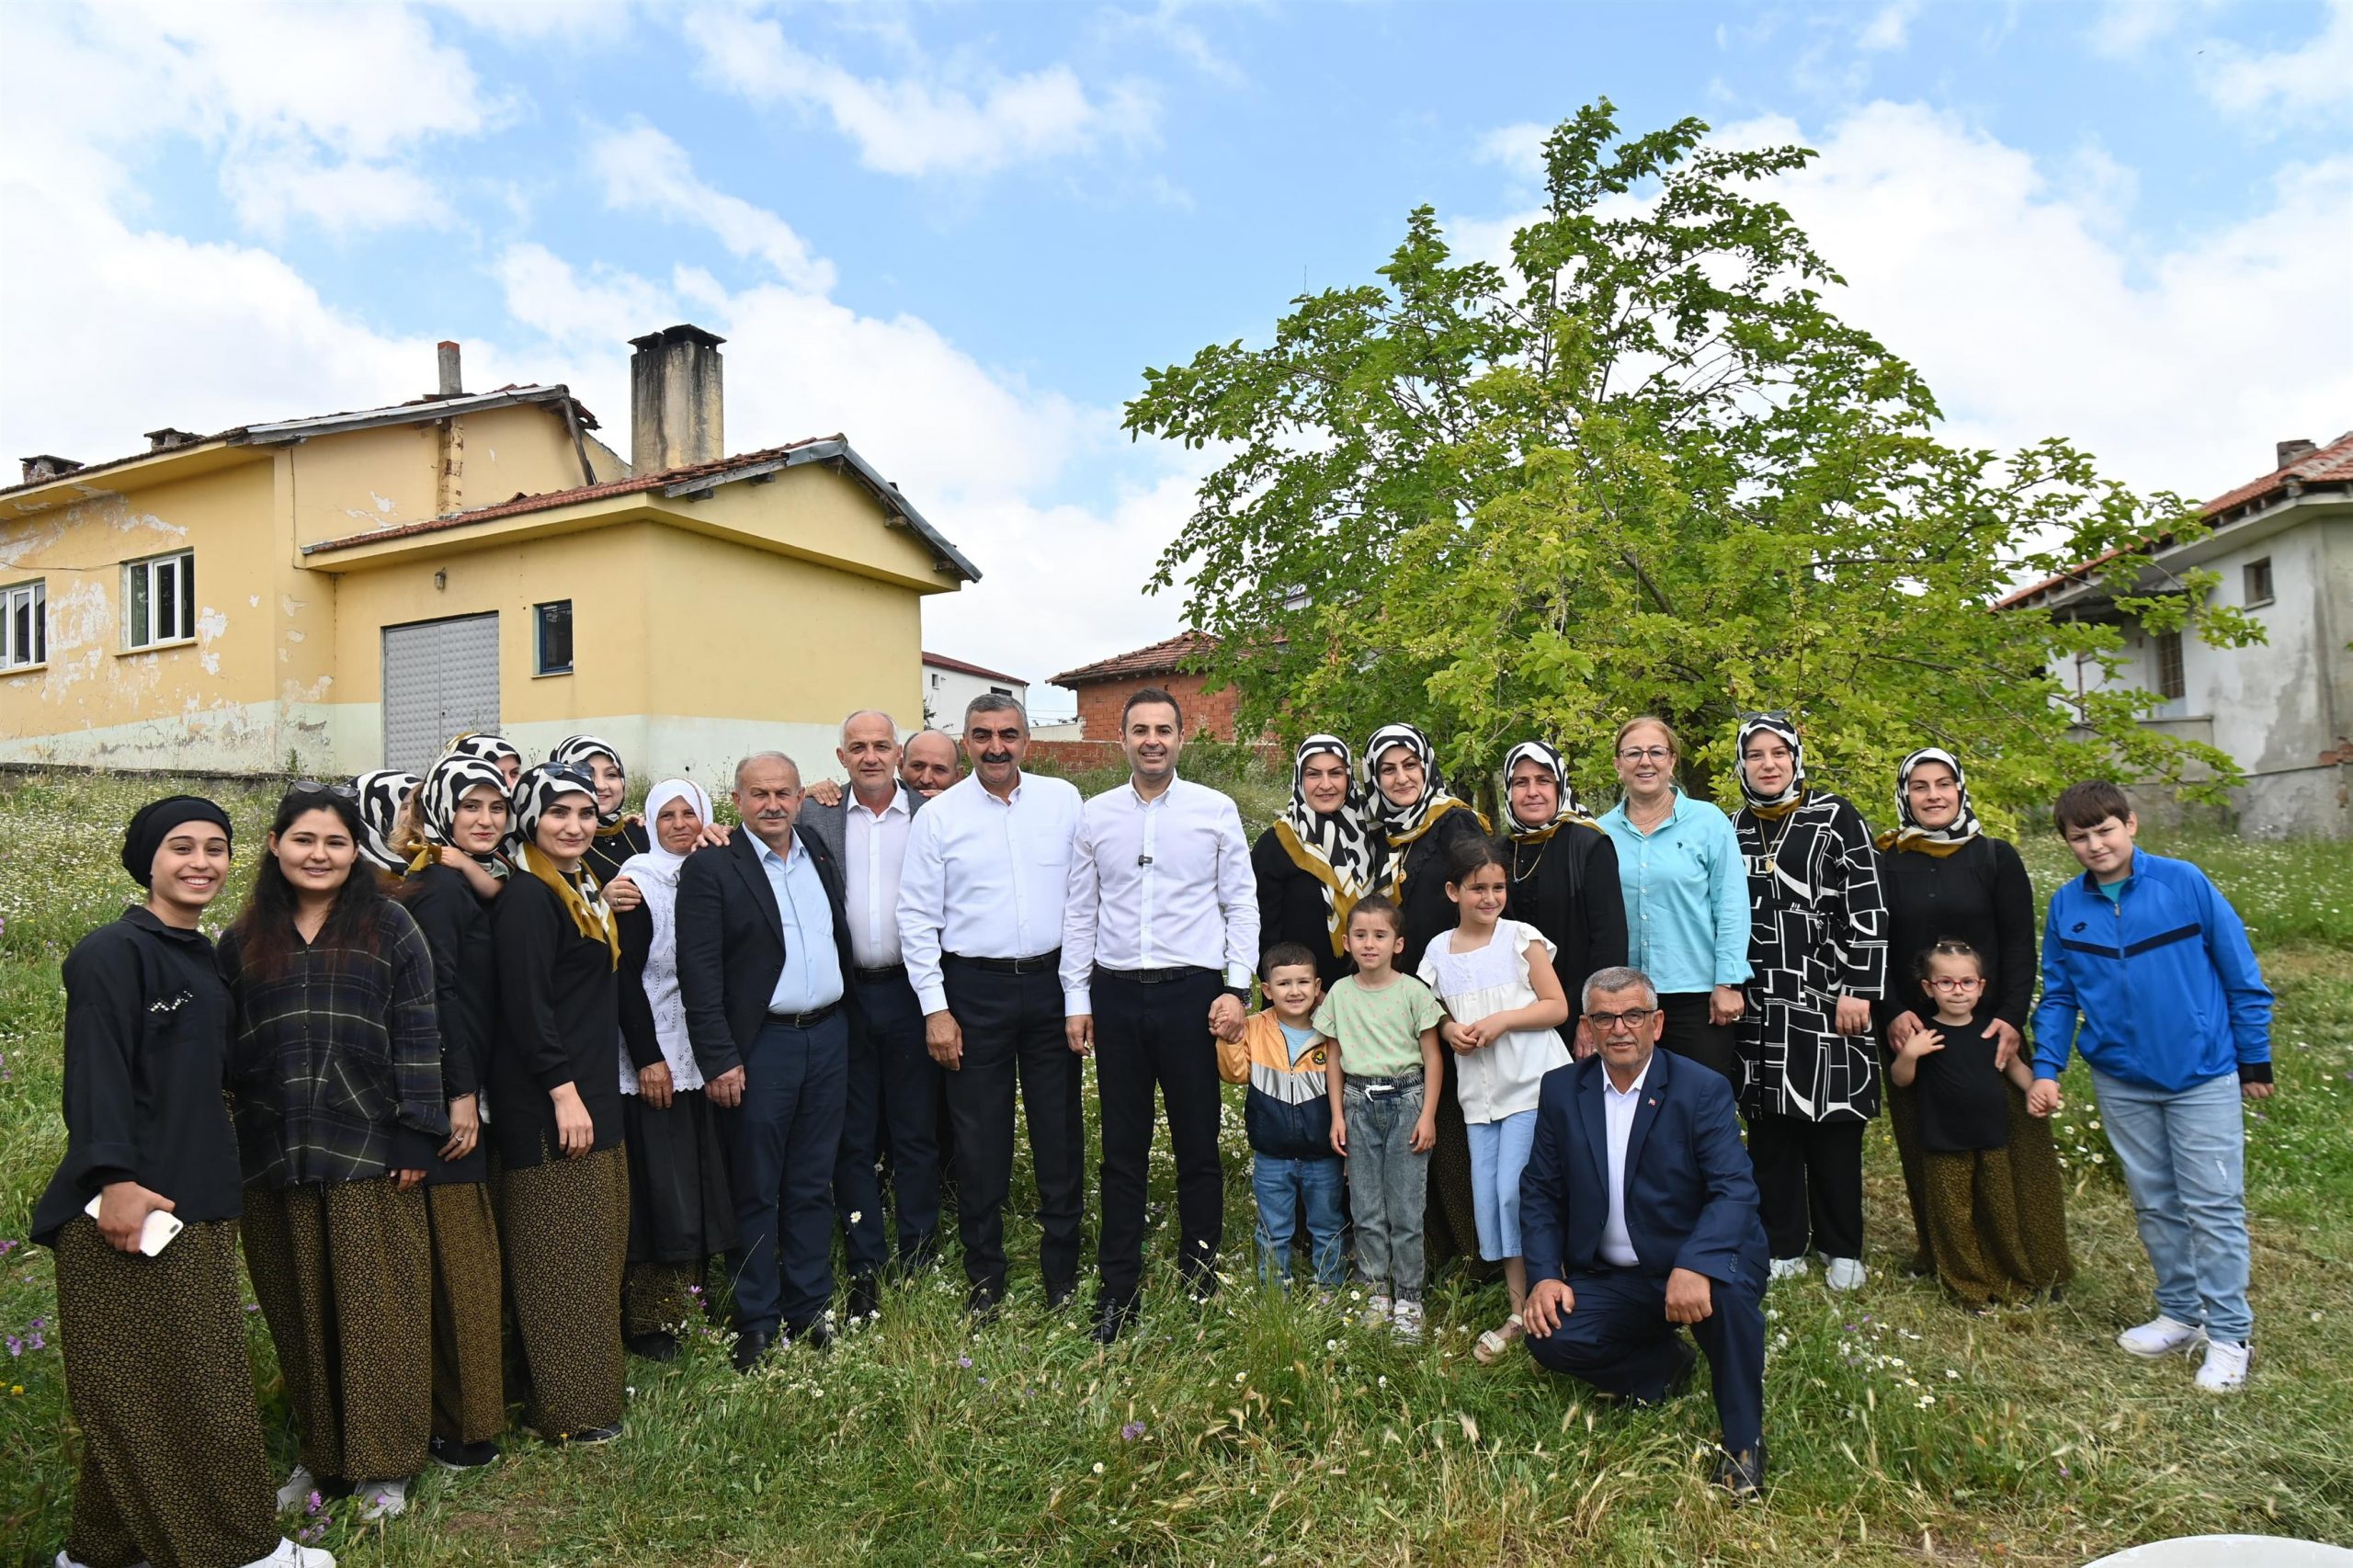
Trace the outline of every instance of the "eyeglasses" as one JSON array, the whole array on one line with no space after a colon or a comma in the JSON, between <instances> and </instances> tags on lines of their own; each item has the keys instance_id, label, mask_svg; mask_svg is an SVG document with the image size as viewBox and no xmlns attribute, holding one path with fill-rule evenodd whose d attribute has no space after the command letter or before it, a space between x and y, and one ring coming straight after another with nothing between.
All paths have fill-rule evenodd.
<instances>
[{"instance_id":1,"label":"eyeglasses","mask_svg":"<svg viewBox=\"0 0 2353 1568\"><path fill-rule=\"evenodd\" d=\"M1668 748L1661 746L1620 749L1616 754L1619 760L1631 763L1643 761L1663 762L1667 760L1674 755Z\"/></svg>"},{"instance_id":2,"label":"eyeglasses","mask_svg":"<svg viewBox=\"0 0 2353 1568\"><path fill-rule=\"evenodd\" d=\"M1662 1010L1657 1008L1641 1008L1614 1013L1607 1012L1587 1012L1585 1016L1586 1021L1595 1031L1607 1033L1621 1023L1632 1028L1639 1028Z\"/></svg>"},{"instance_id":3,"label":"eyeglasses","mask_svg":"<svg viewBox=\"0 0 2353 1568\"><path fill-rule=\"evenodd\" d=\"M1927 979L1927 983L1931 989L1941 992L1949 992L1979 989L1986 983L1981 976L1937 976Z\"/></svg>"}]
</instances>

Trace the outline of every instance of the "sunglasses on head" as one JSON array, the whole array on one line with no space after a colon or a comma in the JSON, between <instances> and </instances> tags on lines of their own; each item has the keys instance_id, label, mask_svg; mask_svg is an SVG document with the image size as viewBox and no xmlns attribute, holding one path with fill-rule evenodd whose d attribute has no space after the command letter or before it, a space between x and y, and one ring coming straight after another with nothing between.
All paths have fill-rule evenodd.
<instances>
[{"instance_id":1,"label":"sunglasses on head","mask_svg":"<svg viewBox=\"0 0 2353 1568\"><path fill-rule=\"evenodd\" d=\"M358 798L358 791L353 784L343 782L332 782L304 778L293 782L287 792L290 795L323 794L356 801Z\"/></svg>"}]
</instances>

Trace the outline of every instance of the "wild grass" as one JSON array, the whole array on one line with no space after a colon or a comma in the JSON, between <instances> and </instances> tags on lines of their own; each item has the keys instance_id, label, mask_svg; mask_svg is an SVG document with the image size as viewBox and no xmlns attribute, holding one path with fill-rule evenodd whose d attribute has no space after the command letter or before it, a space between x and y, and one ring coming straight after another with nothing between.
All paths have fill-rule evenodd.
<instances>
[{"instance_id":1,"label":"wild grass","mask_svg":"<svg viewBox=\"0 0 2353 1568\"><path fill-rule=\"evenodd\" d=\"M1353 1326L1338 1309L1260 1294L1249 1276L1251 1205L1238 1103L1228 1113L1227 1290L1201 1312L1174 1300L1166 1225L1142 1334L1106 1352L1086 1341L1083 1311L1047 1315L1035 1285L1035 1225L1011 1224L1017 1290L1001 1325L967 1332L953 1271L892 1294L881 1321L824 1356L790 1351L747 1380L728 1369L723 1335L699 1330L674 1366L632 1362L628 1434L613 1445L564 1452L514 1433L501 1464L463 1477L429 1473L409 1515L387 1527L357 1527L342 1504L304 1523L349 1564L986 1562L2077 1562L2128 1543L2195 1531L2241 1530L2353 1541L2353 1386L2341 1348L2353 1319L2353 854L2346 846L2149 839L2200 861L2245 914L2279 994L2279 1093L2248 1121L2258 1356L2249 1389L2221 1401L2194 1392L2188 1363L2140 1364L2113 1350L2114 1329L2148 1315L2149 1274L2081 1071L2064 1128L2077 1280L2063 1304L1974 1320L1900 1272L1905 1220L1892 1146L1876 1126L1868 1145L1870 1284L1840 1299L1811 1282L1773 1291L1767 1395L1773 1484L1763 1506L1732 1506L1707 1486L1713 1415L1703 1391L1654 1411L1620 1410L1514 1361L1477 1368L1471 1340L1501 1315L1500 1289L1437 1288L1431 1344L1407 1350ZM49 1255L22 1242L31 1205L61 1152L58 959L86 928L113 915L134 891L114 861L120 823L159 781L33 778L0 790L0 1562L47 1562L63 1540L73 1477ZM292 1458L274 1358L256 1318L254 1361L278 1460ZM244 866L258 850L265 791L231 792ZM1247 780L1253 830L1279 804L1279 785ZM2063 849L2027 845L2039 881L2063 874ZM1172 1199L1165 1148L1155 1153L1155 1199Z\"/></svg>"}]
</instances>

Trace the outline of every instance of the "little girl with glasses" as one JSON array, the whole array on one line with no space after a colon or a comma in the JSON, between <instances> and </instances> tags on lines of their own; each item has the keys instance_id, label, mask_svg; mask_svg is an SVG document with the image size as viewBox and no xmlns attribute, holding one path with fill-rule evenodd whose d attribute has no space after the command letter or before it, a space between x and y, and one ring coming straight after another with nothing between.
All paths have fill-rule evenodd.
<instances>
[{"instance_id":1,"label":"little girl with glasses","mask_svg":"<svg viewBox=\"0 0 2353 1568\"><path fill-rule=\"evenodd\" d=\"M1918 954L1914 971L1935 1011L1928 1026L1907 1038L1890 1068L1891 1082L1915 1089L1923 1153L1929 1247L1939 1278L1965 1309L1982 1312L1997 1303L2014 1303L2056 1287L2071 1274L2057 1188L2017 1180L2011 1156L2014 1139L2031 1126L2025 1099L2033 1074L2023 1053L2004 1068L1996 1065L1998 1042L1984 1032L1992 1016L1985 960L1969 943L1945 938Z\"/></svg>"}]
</instances>

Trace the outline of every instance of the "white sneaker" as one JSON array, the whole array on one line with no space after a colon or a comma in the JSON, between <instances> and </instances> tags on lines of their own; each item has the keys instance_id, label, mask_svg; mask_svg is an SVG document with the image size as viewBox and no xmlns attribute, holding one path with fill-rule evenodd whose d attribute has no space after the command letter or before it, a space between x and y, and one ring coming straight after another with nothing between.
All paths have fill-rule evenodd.
<instances>
[{"instance_id":1,"label":"white sneaker","mask_svg":"<svg viewBox=\"0 0 2353 1568\"><path fill-rule=\"evenodd\" d=\"M1809 1268L1808 1260L1802 1256L1772 1259L1769 1266L1769 1280L1775 1281L1805 1277Z\"/></svg>"},{"instance_id":2,"label":"white sneaker","mask_svg":"<svg viewBox=\"0 0 2353 1568\"><path fill-rule=\"evenodd\" d=\"M267 1556L247 1564L244 1568L336 1568L336 1561L332 1553L323 1549L301 1546L290 1540L281 1539L277 1549Z\"/></svg>"},{"instance_id":3,"label":"white sneaker","mask_svg":"<svg viewBox=\"0 0 2353 1568\"><path fill-rule=\"evenodd\" d=\"M2123 1330L2116 1336L2119 1346L2133 1356L2154 1360L2174 1354L2188 1354L2206 1339L2204 1328L2182 1323L2162 1313L2150 1322Z\"/></svg>"},{"instance_id":4,"label":"white sneaker","mask_svg":"<svg viewBox=\"0 0 2353 1568\"><path fill-rule=\"evenodd\" d=\"M1424 1309L1421 1301L1399 1301L1394 1303L1392 1325L1396 1340L1405 1344L1418 1344L1424 1336L1425 1320Z\"/></svg>"},{"instance_id":5,"label":"white sneaker","mask_svg":"<svg viewBox=\"0 0 2353 1568\"><path fill-rule=\"evenodd\" d=\"M404 1514L407 1506L405 1480L369 1482L357 1490L357 1496L362 1506L359 1522L369 1523Z\"/></svg>"},{"instance_id":6,"label":"white sneaker","mask_svg":"<svg viewBox=\"0 0 2353 1568\"><path fill-rule=\"evenodd\" d=\"M1838 1291L1853 1290L1863 1285L1867 1277L1864 1266L1859 1258L1829 1258L1825 1269L1825 1283L1828 1289Z\"/></svg>"},{"instance_id":7,"label":"white sneaker","mask_svg":"<svg viewBox=\"0 0 2353 1568\"><path fill-rule=\"evenodd\" d=\"M1359 1320L1360 1325L1369 1329L1386 1326L1392 1322L1393 1304L1392 1300L1387 1294L1376 1293L1370 1297L1366 1309Z\"/></svg>"},{"instance_id":8,"label":"white sneaker","mask_svg":"<svg viewBox=\"0 0 2353 1568\"><path fill-rule=\"evenodd\" d=\"M312 1493L316 1490L316 1479L305 1465L298 1464L276 1494L277 1510L286 1512L302 1507Z\"/></svg>"},{"instance_id":9,"label":"white sneaker","mask_svg":"<svg viewBox=\"0 0 2353 1568\"><path fill-rule=\"evenodd\" d=\"M2221 1392L2236 1391L2245 1383L2252 1351L2247 1344L2215 1340L2209 1343L2206 1354L2194 1381L2200 1390Z\"/></svg>"}]
</instances>

